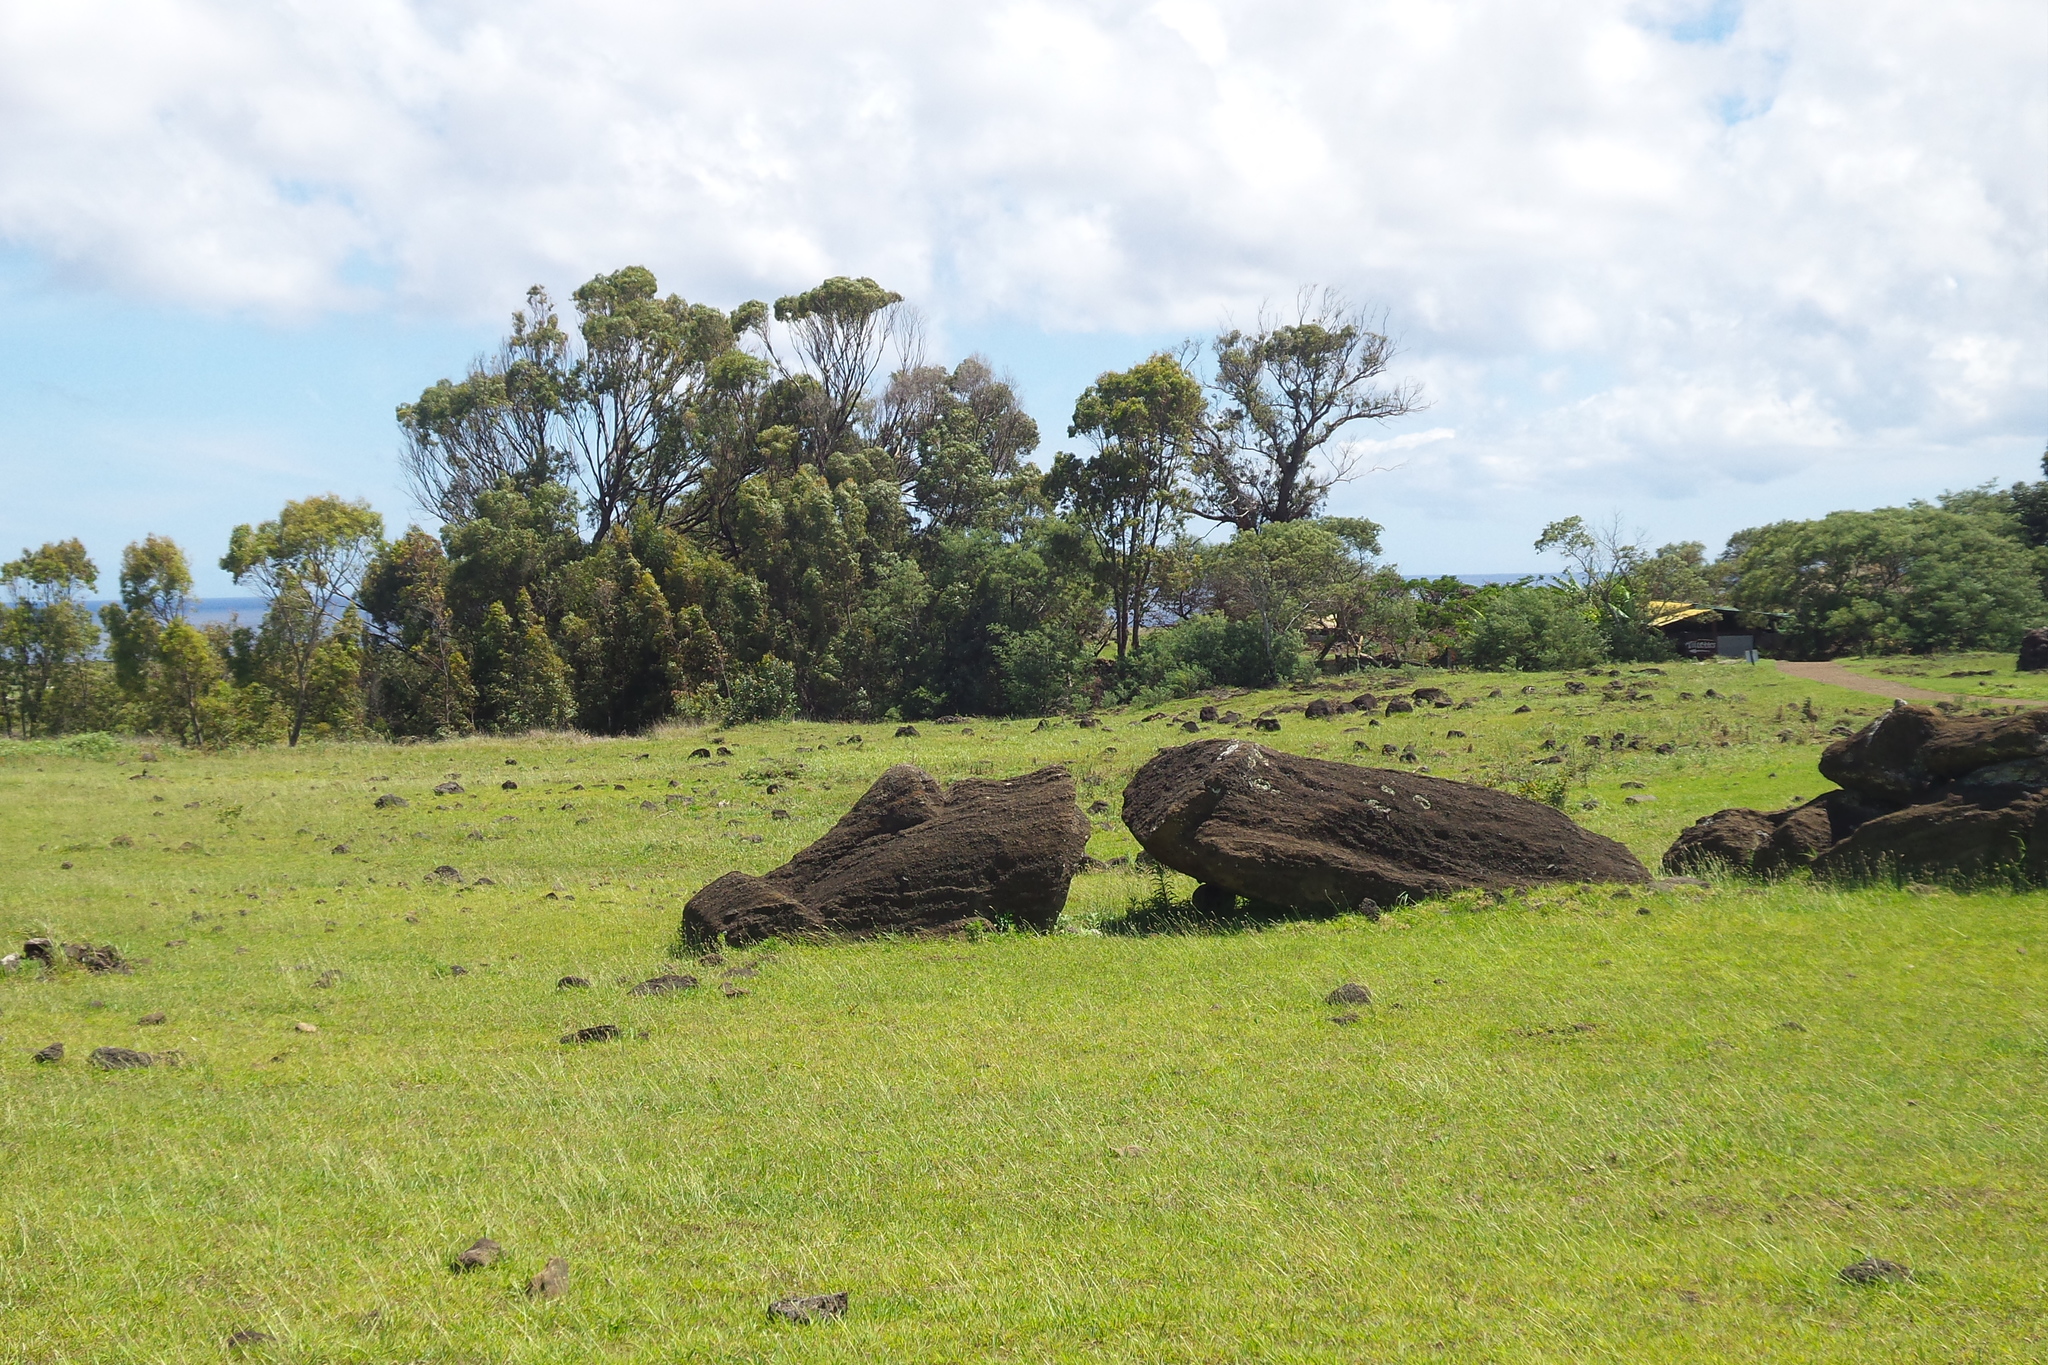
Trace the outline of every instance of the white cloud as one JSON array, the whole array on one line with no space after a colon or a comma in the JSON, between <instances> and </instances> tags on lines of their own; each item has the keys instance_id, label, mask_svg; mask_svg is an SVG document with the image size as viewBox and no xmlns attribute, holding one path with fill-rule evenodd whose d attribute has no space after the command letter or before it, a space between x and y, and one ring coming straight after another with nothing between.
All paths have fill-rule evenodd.
<instances>
[{"instance_id":1,"label":"white cloud","mask_svg":"<svg viewBox=\"0 0 2048 1365\"><path fill-rule=\"evenodd\" d=\"M1406 491L1449 511L1538 489L1562 498L1639 484L1674 499L1838 468L1871 485L1943 451L1938 481L1965 482L2048 433L2048 15L2035 0L1932 6L1887 0L1531 5L1521 0L1208 0L679 6L636 0L363 0L347 5L216 0L3 0L0 30L0 234L94 288L265 317L376 309L435 319L497 318L537 279L560 287L629 261L651 264L669 287L720 303L786 291L833 272L871 273L916 298L939 328L997 323L1078 331L1200 331L1317 280L1387 306L1448 432L1402 470Z\"/></svg>"}]
</instances>

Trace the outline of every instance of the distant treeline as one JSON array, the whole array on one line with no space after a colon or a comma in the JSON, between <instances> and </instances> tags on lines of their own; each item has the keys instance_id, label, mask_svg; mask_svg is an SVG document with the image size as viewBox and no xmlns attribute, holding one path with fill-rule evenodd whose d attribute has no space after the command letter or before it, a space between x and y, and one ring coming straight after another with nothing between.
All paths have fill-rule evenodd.
<instances>
[{"instance_id":1,"label":"distant treeline","mask_svg":"<svg viewBox=\"0 0 2048 1365\"><path fill-rule=\"evenodd\" d=\"M257 627L185 623L192 578L181 547L153 535L123 553L119 604L87 610L99 573L77 540L52 543L0 568L0 731L14 736L125 729L211 746L334 736L433 737L560 727L629 734L668 719L917 718L941 714L1032 714L1296 679L1316 672L1405 662L1548 669L1671 656L1646 604L1670 600L1788 612L1786 637L1807 654L2006 646L2041 617L2048 484L1987 487L1921 505L1772 525L1738 534L1715 562L1695 542L1646 551L1575 517L1546 527L1536 544L1568 565L1554 580L1493 585L1407 578L1380 560L1378 525L1324 514L1330 489L1353 475L1356 427L1420 407L1419 390L1386 377L1395 350L1381 324L1329 293L1303 292L1290 312L1100 377L1077 398L1068 432L1083 448L1034 464L1041 436L1011 387L981 358L928 366L901 298L867 279L834 278L804 293L724 311L660 294L650 272L630 267L577 289L573 331L536 288L498 351L398 409L408 477L442 528L389 538L373 509L329 495L289 503L274 521L236 527L221 565L268 603Z\"/></svg>"}]
</instances>

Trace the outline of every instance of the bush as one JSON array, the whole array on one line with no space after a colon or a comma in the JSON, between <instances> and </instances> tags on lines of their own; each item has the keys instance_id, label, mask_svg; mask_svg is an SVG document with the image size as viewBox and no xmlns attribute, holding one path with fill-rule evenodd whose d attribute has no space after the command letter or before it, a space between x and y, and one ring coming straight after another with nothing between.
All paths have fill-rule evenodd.
<instances>
[{"instance_id":1,"label":"bush","mask_svg":"<svg viewBox=\"0 0 2048 1365\"><path fill-rule=\"evenodd\" d=\"M990 628L994 639L993 650L998 666L1003 704L1010 715L1041 716L1067 709L1086 663L1072 636L1063 631L1040 629L1018 633L997 625Z\"/></svg>"},{"instance_id":2,"label":"bush","mask_svg":"<svg viewBox=\"0 0 2048 1365\"><path fill-rule=\"evenodd\" d=\"M729 725L782 720L794 716L798 703L795 666L770 654L757 663L734 668L729 675L724 720Z\"/></svg>"},{"instance_id":3,"label":"bush","mask_svg":"<svg viewBox=\"0 0 2048 1365\"><path fill-rule=\"evenodd\" d=\"M1492 595L1486 607L1470 621L1463 651L1466 661L1480 668L1547 671L1586 667L1606 659L1606 642L1597 624L1588 618L1577 596L1559 589L1512 584Z\"/></svg>"},{"instance_id":4,"label":"bush","mask_svg":"<svg viewBox=\"0 0 2048 1365\"><path fill-rule=\"evenodd\" d=\"M1232 620L1218 613L1202 613L1176 625L1145 633L1140 648L1125 658L1113 689L1117 701L1145 705L1188 696L1212 686L1259 687L1275 680L1268 676L1266 654L1256 621ZM1282 666L1278 681L1287 681L1312 668L1302 657L1300 636L1292 634L1275 641L1275 657Z\"/></svg>"}]
</instances>

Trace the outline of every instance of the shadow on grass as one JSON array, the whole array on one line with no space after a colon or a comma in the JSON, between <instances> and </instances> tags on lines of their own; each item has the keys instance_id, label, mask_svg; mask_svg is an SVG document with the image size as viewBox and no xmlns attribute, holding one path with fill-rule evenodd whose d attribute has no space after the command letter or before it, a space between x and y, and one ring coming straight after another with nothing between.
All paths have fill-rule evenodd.
<instances>
[{"instance_id":1,"label":"shadow on grass","mask_svg":"<svg viewBox=\"0 0 2048 1365\"><path fill-rule=\"evenodd\" d=\"M1163 935L1220 935L1253 932L1278 924L1330 920L1355 912L1335 907L1326 911L1308 910L1237 897L1222 908L1199 908L1191 898L1173 894L1163 869L1155 871L1153 883L1146 892L1130 897L1121 916L1102 921L1098 927L1103 934L1140 937Z\"/></svg>"}]
</instances>

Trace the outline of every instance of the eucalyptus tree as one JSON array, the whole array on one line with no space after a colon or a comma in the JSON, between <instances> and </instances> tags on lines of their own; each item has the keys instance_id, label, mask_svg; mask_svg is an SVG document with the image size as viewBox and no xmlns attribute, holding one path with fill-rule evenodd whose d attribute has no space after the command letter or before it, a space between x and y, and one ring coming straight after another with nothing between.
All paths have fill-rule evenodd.
<instances>
[{"instance_id":1,"label":"eucalyptus tree","mask_svg":"<svg viewBox=\"0 0 2048 1365\"><path fill-rule=\"evenodd\" d=\"M120 602L103 605L99 615L107 630L117 681L130 695L142 693L151 675L164 632L174 623L182 620L194 585L184 551L170 538L153 534L124 548L120 576Z\"/></svg>"},{"instance_id":2,"label":"eucalyptus tree","mask_svg":"<svg viewBox=\"0 0 2048 1365\"><path fill-rule=\"evenodd\" d=\"M99 630L81 596L97 585L97 571L80 540L48 543L0 566L0 580L12 601L0 608L0 734L18 731L25 739L62 730L67 708L78 699L84 666L99 642Z\"/></svg>"},{"instance_id":3,"label":"eucalyptus tree","mask_svg":"<svg viewBox=\"0 0 2048 1365\"><path fill-rule=\"evenodd\" d=\"M1068 435L1090 437L1097 453L1086 459L1064 452L1056 456L1044 490L1095 542L1101 582L1110 601L1113 640L1119 660L1136 647L1138 630L1151 596L1161 539L1183 524L1190 505L1185 477L1205 436L1202 384L1171 354L1159 353L1127 371L1103 373L1078 399Z\"/></svg>"},{"instance_id":4,"label":"eucalyptus tree","mask_svg":"<svg viewBox=\"0 0 2048 1365\"><path fill-rule=\"evenodd\" d=\"M902 296L879 285L873 278L830 277L810 290L777 299L772 315L785 330L797 364L777 360L785 374L811 380L804 387L805 455L819 466L851 438L892 338L905 342L909 318L901 312Z\"/></svg>"},{"instance_id":5,"label":"eucalyptus tree","mask_svg":"<svg viewBox=\"0 0 2048 1365\"><path fill-rule=\"evenodd\" d=\"M346 501L332 494L287 503L278 519L253 526L244 523L234 529L220 567L232 574L236 583L255 583L268 599L261 637L292 708L287 741L296 746L302 733L315 683L315 665L325 648L337 656L354 646L338 633L343 621L352 616L353 599L381 546L382 520L364 501Z\"/></svg>"},{"instance_id":6,"label":"eucalyptus tree","mask_svg":"<svg viewBox=\"0 0 2048 1365\"><path fill-rule=\"evenodd\" d=\"M1397 349L1374 316L1348 305L1337 291L1304 289L1297 297L1292 322L1262 314L1253 331L1229 330L1214 339L1216 369L1212 384L1220 407L1199 467L1199 516L1244 530L1317 516L1333 487L1360 473L1361 456L1343 437L1347 429L1362 421L1384 422L1424 407L1419 384L1383 379Z\"/></svg>"}]
</instances>

